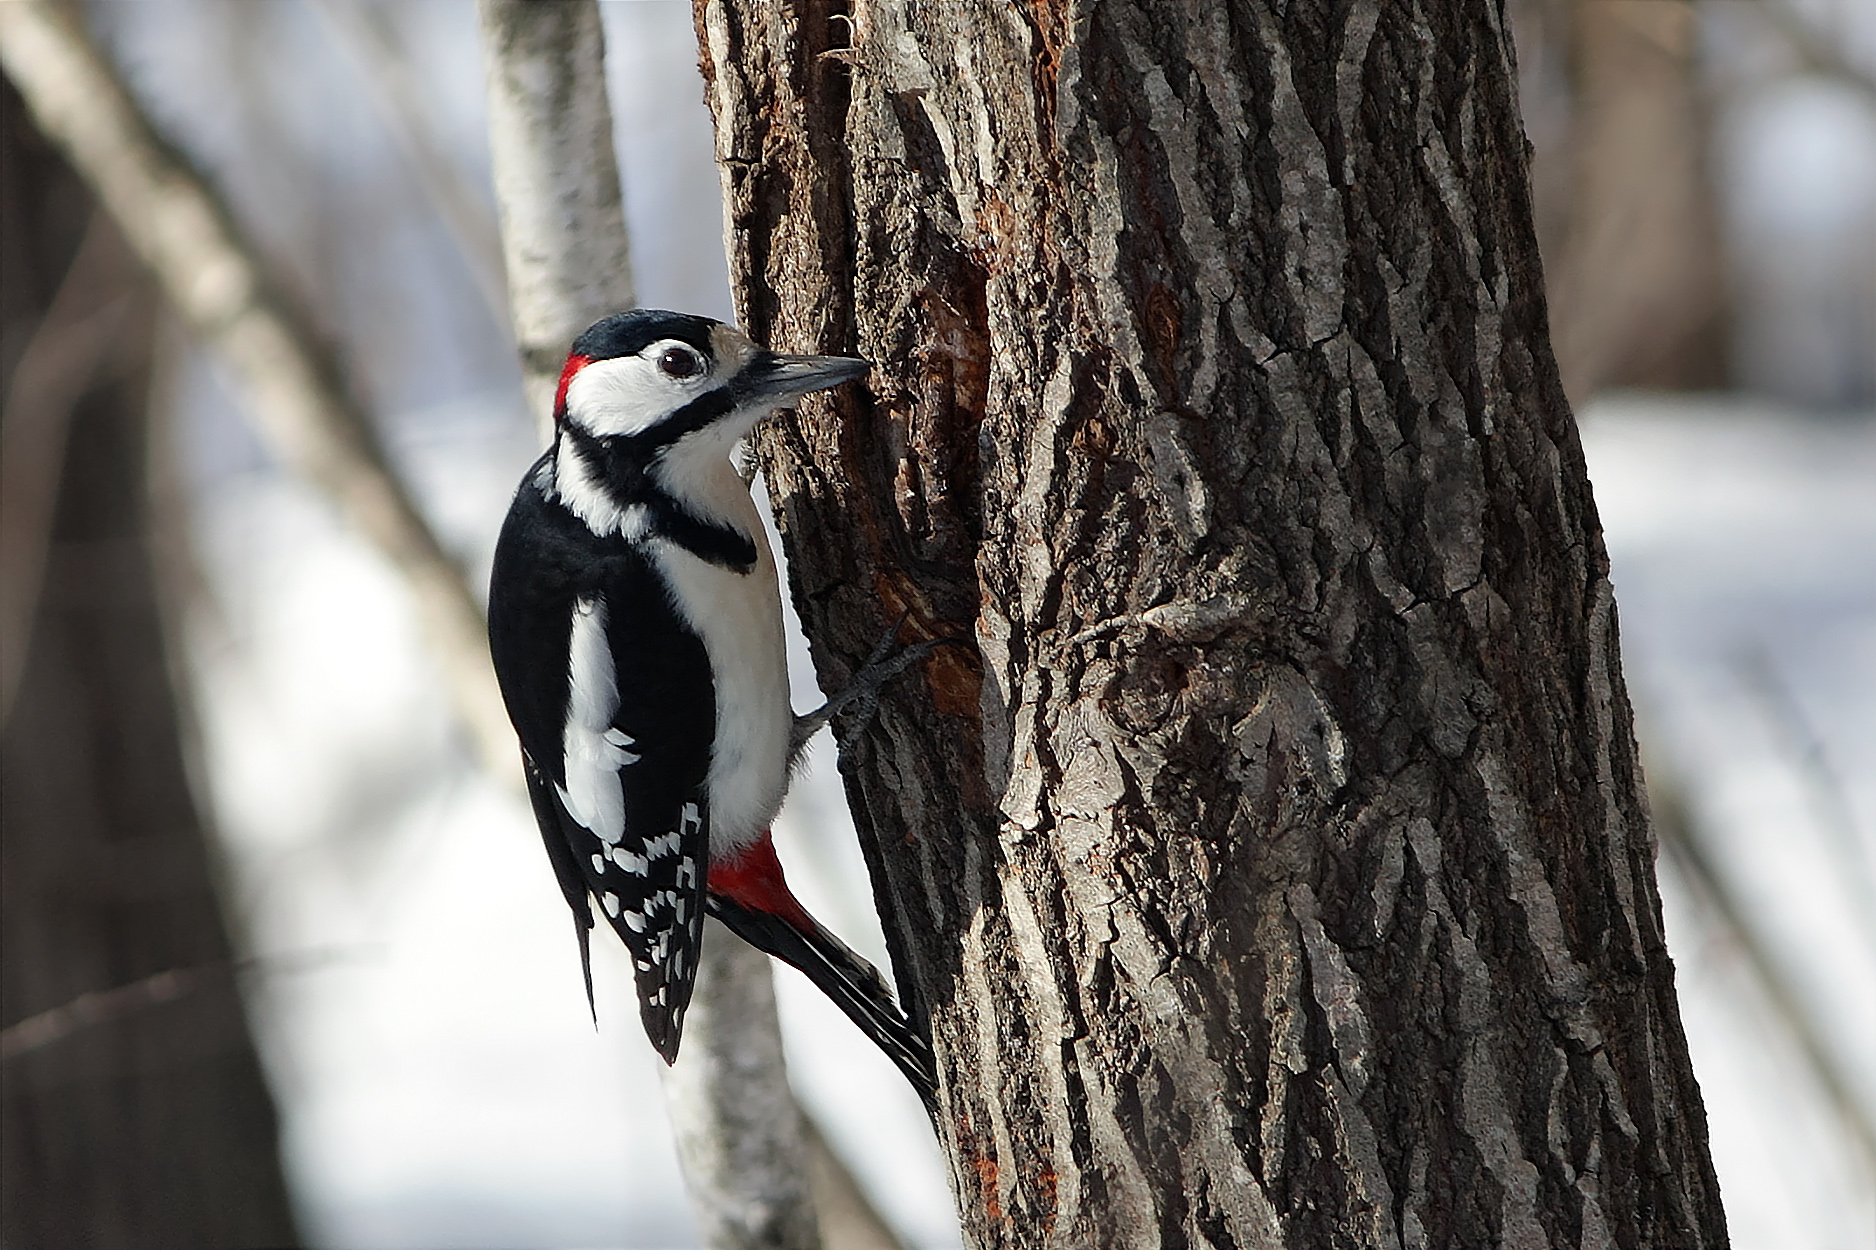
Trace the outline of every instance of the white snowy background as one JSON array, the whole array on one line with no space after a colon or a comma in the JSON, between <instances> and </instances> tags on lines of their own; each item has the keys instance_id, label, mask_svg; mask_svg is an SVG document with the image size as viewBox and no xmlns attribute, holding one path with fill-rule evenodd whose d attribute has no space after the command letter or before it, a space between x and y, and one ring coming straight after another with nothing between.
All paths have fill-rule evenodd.
<instances>
[{"instance_id":1,"label":"white snowy background","mask_svg":"<svg viewBox=\"0 0 1876 1250\"><path fill-rule=\"evenodd\" d=\"M309 1237L335 1250L691 1246L694 1236L663 1118L657 1063L637 1026L622 958L596 942L599 1028L587 1016L568 918L523 804L470 764L396 575L316 498L267 460L211 366L183 348L166 388L202 580L189 628L209 793L231 865L241 939L263 962L252 1005L285 1123L287 1163ZM1845 1086L1834 1099L1733 929L1663 857L1668 932L1735 1244L1741 1250L1869 1250L1876 1240L1871 1161L1843 1109L1876 1115L1876 471L1876 102L1839 82L1789 76L1730 95L1717 153L1742 293L1740 373L1767 398L1607 396L1582 414L1590 468L1613 556L1629 680L1658 787L1679 793L1717 873ZM288 266L354 363L396 455L455 549L480 579L507 496L535 451L505 330L484 303L375 109L355 50L307 0L140 0L92 10L144 99L231 193L250 228ZM727 316L717 183L686 3L605 4L611 85L641 302ZM907 1241L925 1248L957 1244L944 1171L917 1103L890 1066L798 976L777 975L791 1070L803 1099ZM424 112L469 185L488 195L479 50L467 0L401 0L379 7L424 86ZM884 955L826 746L780 822L781 853L808 906L875 960ZM797 643L797 706L813 704L812 676ZM1876 21L1844 27L1868 43Z\"/></svg>"}]
</instances>

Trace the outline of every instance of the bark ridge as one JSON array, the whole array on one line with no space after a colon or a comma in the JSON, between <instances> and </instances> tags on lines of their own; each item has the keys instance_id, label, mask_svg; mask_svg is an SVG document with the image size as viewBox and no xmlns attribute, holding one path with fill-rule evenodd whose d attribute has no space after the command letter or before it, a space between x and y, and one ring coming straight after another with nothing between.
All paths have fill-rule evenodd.
<instances>
[{"instance_id":1,"label":"bark ridge","mask_svg":"<svg viewBox=\"0 0 1876 1250\"><path fill-rule=\"evenodd\" d=\"M731 265L746 326L776 347L856 351L880 362L867 394L811 404L772 428L760 456L788 545L797 605L832 685L901 610L921 633L971 641L933 653L922 690L897 696L842 762L905 995L929 1020L945 1083L940 1124L970 1244L982 1246L1717 1246L1726 1236L1661 934L1653 857L1599 525L1547 334L1508 35L1496 3L1005 6L968 0L835 6L700 0L697 19L726 190Z\"/></svg>"}]
</instances>

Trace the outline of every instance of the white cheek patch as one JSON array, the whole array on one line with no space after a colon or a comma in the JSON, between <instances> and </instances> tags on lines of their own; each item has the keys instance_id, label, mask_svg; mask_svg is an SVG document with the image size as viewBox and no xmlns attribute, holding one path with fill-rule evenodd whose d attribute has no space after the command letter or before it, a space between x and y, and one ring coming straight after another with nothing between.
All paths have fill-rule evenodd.
<instances>
[{"instance_id":1,"label":"white cheek patch","mask_svg":"<svg viewBox=\"0 0 1876 1250\"><path fill-rule=\"evenodd\" d=\"M631 737L611 725L620 703L606 627L607 615L604 600L596 597L579 601L574 607L570 634L568 707L563 742L565 784L557 789L562 803L573 818L611 847L621 842L624 832L624 794L620 770L641 758L629 749L635 743Z\"/></svg>"},{"instance_id":2,"label":"white cheek patch","mask_svg":"<svg viewBox=\"0 0 1876 1250\"><path fill-rule=\"evenodd\" d=\"M567 409L589 433L598 436L631 435L642 433L692 400L710 385L705 374L689 379L672 379L661 372L654 361L637 355L591 362L580 369L567 384Z\"/></svg>"}]
</instances>

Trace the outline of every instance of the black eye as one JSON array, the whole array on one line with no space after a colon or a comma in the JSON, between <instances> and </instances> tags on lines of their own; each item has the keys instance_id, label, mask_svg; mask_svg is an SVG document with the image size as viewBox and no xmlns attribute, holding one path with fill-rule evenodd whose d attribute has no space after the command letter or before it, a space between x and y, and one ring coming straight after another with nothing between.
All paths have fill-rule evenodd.
<instances>
[{"instance_id":1,"label":"black eye","mask_svg":"<svg viewBox=\"0 0 1876 1250\"><path fill-rule=\"evenodd\" d=\"M674 346L666 350L659 358L658 365L662 372L671 378L682 379L692 377L701 371L702 363L696 353L688 349Z\"/></svg>"}]
</instances>

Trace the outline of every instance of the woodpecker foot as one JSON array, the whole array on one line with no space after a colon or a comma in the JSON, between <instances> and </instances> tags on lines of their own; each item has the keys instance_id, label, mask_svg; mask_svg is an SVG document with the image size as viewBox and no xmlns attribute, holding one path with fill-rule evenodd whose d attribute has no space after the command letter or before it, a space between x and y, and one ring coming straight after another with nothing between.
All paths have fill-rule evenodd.
<instances>
[{"instance_id":1,"label":"woodpecker foot","mask_svg":"<svg viewBox=\"0 0 1876 1250\"><path fill-rule=\"evenodd\" d=\"M844 749L870 723L877 710L879 693L886 683L927 656L937 647L953 640L941 638L901 647L896 637L911 613L905 612L884 634L860 669L842 690L830 698L817 710L794 718L790 743L790 762L796 761L812 737L835 716L851 708L858 713L844 734L838 735L838 742Z\"/></svg>"}]
</instances>

